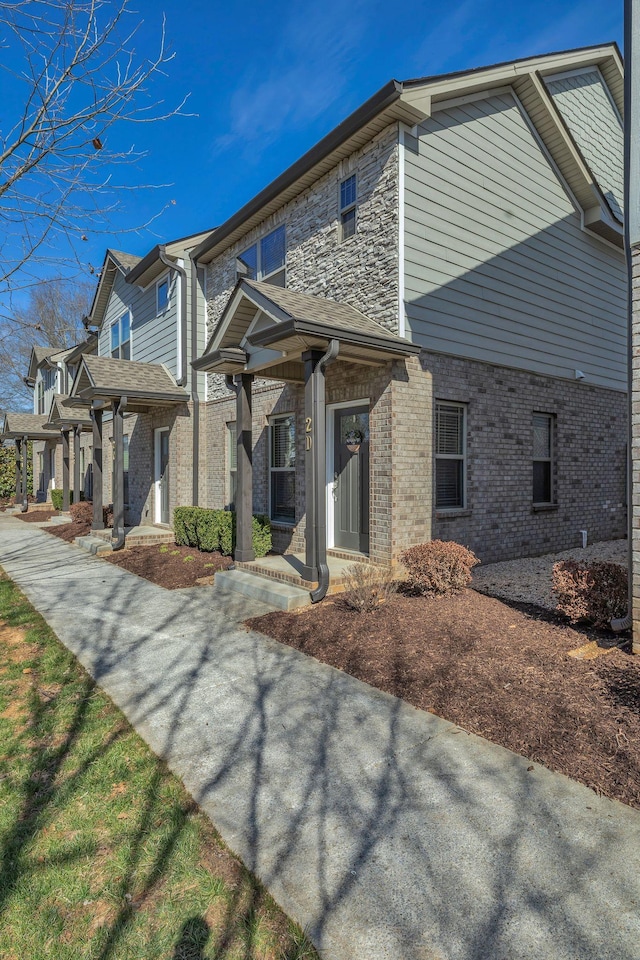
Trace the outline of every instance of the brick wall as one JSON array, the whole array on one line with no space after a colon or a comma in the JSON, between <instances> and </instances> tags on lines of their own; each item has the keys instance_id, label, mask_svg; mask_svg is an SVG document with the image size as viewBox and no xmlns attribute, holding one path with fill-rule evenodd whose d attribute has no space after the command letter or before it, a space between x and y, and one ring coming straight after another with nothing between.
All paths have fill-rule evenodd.
<instances>
[{"instance_id":1,"label":"brick wall","mask_svg":"<svg viewBox=\"0 0 640 960\"><path fill-rule=\"evenodd\" d=\"M633 646L634 653L640 654L640 248L634 248L632 255L633 282L632 287L632 332L633 362L632 385L632 421L631 425L632 437L632 544Z\"/></svg>"},{"instance_id":2,"label":"brick wall","mask_svg":"<svg viewBox=\"0 0 640 960\"><path fill-rule=\"evenodd\" d=\"M469 546L485 562L553 552L581 545L580 530L587 529L589 542L625 536L626 524L625 487L626 395L580 382L549 378L482 363L423 353L420 360L425 371L433 377L433 399L467 403L467 509L463 516L434 514L433 538L452 539ZM532 504L532 415L534 411L556 415L555 467L557 509L536 511Z\"/></svg>"}]
</instances>

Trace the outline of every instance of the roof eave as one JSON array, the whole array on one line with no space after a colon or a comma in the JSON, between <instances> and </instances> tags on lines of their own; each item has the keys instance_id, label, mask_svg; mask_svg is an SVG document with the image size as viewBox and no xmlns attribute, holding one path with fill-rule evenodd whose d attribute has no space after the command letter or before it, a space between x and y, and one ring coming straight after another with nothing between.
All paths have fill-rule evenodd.
<instances>
[{"instance_id":1,"label":"roof eave","mask_svg":"<svg viewBox=\"0 0 640 960\"><path fill-rule=\"evenodd\" d=\"M215 255L211 252L238 228L243 226L248 219L261 211L264 206L279 196L282 192L326 157L385 109L400 98L403 86L396 80L392 80L384 86L259 193L212 233L192 251L190 256L194 262L207 262Z\"/></svg>"}]
</instances>

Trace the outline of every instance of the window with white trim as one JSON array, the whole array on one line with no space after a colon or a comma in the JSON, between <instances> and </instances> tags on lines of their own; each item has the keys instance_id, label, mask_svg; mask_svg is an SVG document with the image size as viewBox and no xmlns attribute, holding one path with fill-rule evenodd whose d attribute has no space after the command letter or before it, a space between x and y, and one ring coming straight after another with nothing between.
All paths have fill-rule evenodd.
<instances>
[{"instance_id":1,"label":"window with white trim","mask_svg":"<svg viewBox=\"0 0 640 960\"><path fill-rule=\"evenodd\" d=\"M357 187L356 174L352 175L340 183L339 207L340 223L340 240L343 241L355 235L356 229Z\"/></svg>"},{"instance_id":2,"label":"window with white trim","mask_svg":"<svg viewBox=\"0 0 640 960\"><path fill-rule=\"evenodd\" d=\"M284 287L286 278L285 268L286 254L286 237L284 224L269 233L238 256L239 266L238 275L270 283L276 286Z\"/></svg>"},{"instance_id":3,"label":"window with white trim","mask_svg":"<svg viewBox=\"0 0 640 960\"><path fill-rule=\"evenodd\" d=\"M440 510L465 508L466 500L465 494L466 476L466 404L436 401L435 412L435 468L436 508Z\"/></svg>"},{"instance_id":4,"label":"window with white trim","mask_svg":"<svg viewBox=\"0 0 640 960\"><path fill-rule=\"evenodd\" d=\"M131 321L130 314L128 310L117 320L112 323L110 332L111 342L111 358L131 360L131 332L130 334Z\"/></svg>"},{"instance_id":5,"label":"window with white trim","mask_svg":"<svg viewBox=\"0 0 640 960\"><path fill-rule=\"evenodd\" d=\"M227 505L229 510L235 510L237 491L237 442L236 421L227 423L228 451L228 492L229 496Z\"/></svg>"},{"instance_id":6,"label":"window with white trim","mask_svg":"<svg viewBox=\"0 0 640 960\"><path fill-rule=\"evenodd\" d=\"M555 502L553 477L554 473L554 446L555 430L554 415L535 412L533 416L533 503L537 505L549 505Z\"/></svg>"},{"instance_id":7,"label":"window with white trim","mask_svg":"<svg viewBox=\"0 0 640 960\"><path fill-rule=\"evenodd\" d=\"M291 524L295 523L295 477L296 453L295 416L290 414L271 418L270 426L270 519L276 522Z\"/></svg>"},{"instance_id":8,"label":"window with white trim","mask_svg":"<svg viewBox=\"0 0 640 960\"><path fill-rule=\"evenodd\" d=\"M167 276L156 284L156 314L159 315L166 311L169 303L169 276Z\"/></svg>"}]
</instances>

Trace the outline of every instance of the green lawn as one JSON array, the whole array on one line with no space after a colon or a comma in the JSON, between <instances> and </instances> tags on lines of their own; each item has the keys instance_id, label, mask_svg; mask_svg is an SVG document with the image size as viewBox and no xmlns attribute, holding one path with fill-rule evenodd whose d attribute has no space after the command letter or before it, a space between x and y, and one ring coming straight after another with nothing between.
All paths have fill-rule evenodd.
<instances>
[{"instance_id":1,"label":"green lawn","mask_svg":"<svg viewBox=\"0 0 640 960\"><path fill-rule=\"evenodd\" d=\"M226 846L180 783L137 735L118 710L59 641L10 580L0 578L0 956L7 960L76 960L80 958L129 960L205 960L318 960L312 946Z\"/></svg>"}]
</instances>

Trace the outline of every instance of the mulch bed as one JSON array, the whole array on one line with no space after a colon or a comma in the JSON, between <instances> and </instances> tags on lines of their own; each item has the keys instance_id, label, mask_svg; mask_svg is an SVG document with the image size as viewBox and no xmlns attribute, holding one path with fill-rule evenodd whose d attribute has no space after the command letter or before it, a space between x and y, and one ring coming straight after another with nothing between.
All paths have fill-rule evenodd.
<instances>
[{"instance_id":1,"label":"mulch bed","mask_svg":"<svg viewBox=\"0 0 640 960\"><path fill-rule=\"evenodd\" d=\"M68 523L43 528L49 533L67 542L73 542L76 537L87 536L90 532L90 523L72 521Z\"/></svg>"},{"instance_id":2,"label":"mulch bed","mask_svg":"<svg viewBox=\"0 0 640 960\"><path fill-rule=\"evenodd\" d=\"M549 621L548 615L515 609L495 599L468 589L448 599L397 595L370 613L358 614L337 597L297 613L272 613L247 621L247 625L391 694L587 785L599 793L640 808L640 658L615 648L593 659L576 659L568 653L587 644L590 637L580 630Z\"/></svg>"},{"instance_id":3,"label":"mulch bed","mask_svg":"<svg viewBox=\"0 0 640 960\"><path fill-rule=\"evenodd\" d=\"M58 515L59 511L52 509L46 509L42 510L37 510L29 511L23 514L19 513L14 515L19 519L25 522L45 522Z\"/></svg>"},{"instance_id":4,"label":"mulch bed","mask_svg":"<svg viewBox=\"0 0 640 960\"><path fill-rule=\"evenodd\" d=\"M218 570L228 569L233 563L232 559L216 552L204 553L194 548L169 544L132 547L115 553L102 555L104 559L144 578L160 586L170 589L189 587L213 582L213 577Z\"/></svg>"}]
</instances>

